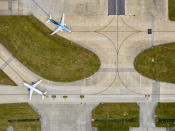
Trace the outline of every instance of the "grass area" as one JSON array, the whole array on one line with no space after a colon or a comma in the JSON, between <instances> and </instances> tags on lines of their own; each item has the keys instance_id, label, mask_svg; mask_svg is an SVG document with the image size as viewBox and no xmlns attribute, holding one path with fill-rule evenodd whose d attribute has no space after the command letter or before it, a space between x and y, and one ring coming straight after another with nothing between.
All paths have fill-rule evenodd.
<instances>
[{"instance_id":1,"label":"grass area","mask_svg":"<svg viewBox=\"0 0 175 131\"><path fill-rule=\"evenodd\" d=\"M170 43L172 44L168 44L156 46L152 48L150 48L146 50L141 53L136 57L134 65L135 65L135 69L140 73L145 76L155 80L166 82L175 83L175 62L175 43ZM154 61L151 60L154 58Z\"/></svg>"},{"instance_id":2,"label":"grass area","mask_svg":"<svg viewBox=\"0 0 175 131\"><path fill-rule=\"evenodd\" d=\"M41 123L40 121L28 122L17 122L9 123L8 120L13 119L40 119L40 117L28 104L24 103L20 103L16 104L0 104L0 130L2 131L6 131L6 130L8 126L12 126L14 129L14 131L41 131Z\"/></svg>"},{"instance_id":3,"label":"grass area","mask_svg":"<svg viewBox=\"0 0 175 131\"><path fill-rule=\"evenodd\" d=\"M67 82L74 81L89 77L93 74L99 69L100 65L100 60L95 54L88 50L78 45L59 36L58 35L50 36L51 31L47 27L32 16L0 16L0 42L19 60L32 71L45 78L54 81Z\"/></svg>"},{"instance_id":4,"label":"grass area","mask_svg":"<svg viewBox=\"0 0 175 131\"><path fill-rule=\"evenodd\" d=\"M168 3L169 13L169 18L170 20L175 21L175 12L174 14L175 10L175 0L168 0L169 4Z\"/></svg>"},{"instance_id":5,"label":"grass area","mask_svg":"<svg viewBox=\"0 0 175 131\"><path fill-rule=\"evenodd\" d=\"M98 131L129 131L129 127L138 127L139 125L139 108L137 104L135 103L104 103L106 104L101 104L96 107L92 112L92 119L108 120L110 120L106 122L102 121L96 121L92 122L92 126L98 128ZM134 119L134 122L122 121L119 120L128 120L130 119ZM109 121L112 120L114 121Z\"/></svg>"},{"instance_id":6,"label":"grass area","mask_svg":"<svg viewBox=\"0 0 175 131\"><path fill-rule=\"evenodd\" d=\"M158 103L158 105L156 109L156 116L157 114L156 121L156 126L159 127L174 127L175 125L175 103ZM164 122L159 122L159 119L166 119L166 121ZM172 118L174 122L171 121Z\"/></svg>"},{"instance_id":7,"label":"grass area","mask_svg":"<svg viewBox=\"0 0 175 131\"><path fill-rule=\"evenodd\" d=\"M4 73L1 69L0 71L0 84L5 85L11 85L16 86L16 84Z\"/></svg>"}]
</instances>

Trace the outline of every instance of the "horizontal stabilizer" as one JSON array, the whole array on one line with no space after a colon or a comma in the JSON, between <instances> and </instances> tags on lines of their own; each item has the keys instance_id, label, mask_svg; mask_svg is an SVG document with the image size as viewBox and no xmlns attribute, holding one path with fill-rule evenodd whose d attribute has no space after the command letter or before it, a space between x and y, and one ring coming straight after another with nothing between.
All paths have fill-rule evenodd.
<instances>
[{"instance_id":1,"label":"horizontal stabilizer","mask_svg":"<svg viewBox=\"0 0 175 131\"><path fill-rule=\"evenodd\" d=\"M39 80L39 81L33 84L32 83L32 87L34 87L34 88L42 82L42 80Z\"/></svg>"},{"instance_id":2,"label":"horizontal stabilizer","mask_svg":"<svg viewBox=\"0 0 175 131\"><path fill-rule=\"evenodd\" d=\"M43 95L46 96L47 94L47 92L44 92Z\"/></svg>"},{"instance_id":3,"label":"horizontal stabilizer","mask_svg":"<svg viewBox=\"0 0 175 131\"><path fill-rule=\"evenodd\" d=\"M55 31L50 34L51 35L53 35L59 31L63 30L62 29L62 27L58 27Z\"/></svg>"},{"instance_id":4,"label":"horizontal stabilizer","mask_svg":"<svg viewBox=\"0 0 175 131\"><path fill-rule=\"evenodd\" d=\"M50 16L49 19L45 22L48 23L49 23L52 18L50 14Z\"/></svg>"}]
</instances>

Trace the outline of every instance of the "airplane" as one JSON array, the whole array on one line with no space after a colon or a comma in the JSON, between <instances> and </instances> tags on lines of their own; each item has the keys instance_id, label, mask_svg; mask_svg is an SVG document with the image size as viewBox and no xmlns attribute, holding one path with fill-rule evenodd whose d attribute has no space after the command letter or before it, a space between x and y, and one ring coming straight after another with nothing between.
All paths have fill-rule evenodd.
<instances>
[{"instance_id":1,"label":"airplane","mask_svg":"<svg viewBox=\"0 0 175 131\"><path fill-rule=\"evenodd\" d=\"M46 96L47 92L43 92L37 89L36 86L40 84L42 81L43 80L39 80L39 81L35 83L36 82L32 82L32 85L27 84L29 83L24 82L24 87L25 85L28 89L29 93L29 100L31 100L32 96L32 94L34 91L41 95L43 100L45 96L46 98L47 94Z\"/></svg>"},{"instance_id":2,"label":"airplane","mask_svg":"<svg viewBox=\"0 0 175 131\"><path fill-rule=\"evenodd\" d=\"M58 32L59 31L63 31L63 29L67 31L68 32L73 32L71 30L64 26L67 24L64 24L64 14L63 12L61 23L59 23L53 20L50 14L50 18L45 22L47 23L51 22L52 23L58 26L58 27L55 31L50 34L51 35L52 35Z\"/></svg>"}]
</instances>

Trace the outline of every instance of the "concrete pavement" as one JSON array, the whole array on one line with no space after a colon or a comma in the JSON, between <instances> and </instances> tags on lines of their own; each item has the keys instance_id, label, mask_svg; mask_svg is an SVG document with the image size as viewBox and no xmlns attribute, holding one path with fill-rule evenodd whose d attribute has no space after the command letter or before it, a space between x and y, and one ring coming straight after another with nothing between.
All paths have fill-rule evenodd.
<instances>
[{"instance_id":1,"label":"concrete pavement","mask_svg":"<svg viewBox=\"0 0 175 131\"><path fill-rule=\"evenodd\" d=\"M74 1L70 0L33 0L27 3L27 0L19 0L23 8L22 13L25 14L32 14L44 23L48 18L48 14L51 13L55 19L59 21L63 11L65 14L65 24L74 32L70 34L66 32L59 32L58 34L70 40L74 41L84 47L96 53L99 57L101 61L101 66L99 71L91 77L79 81L68 83L52 82L43 78L32 72L23 65L17 60L2 46L0 46L0 67L10 78L16 82L19 86L13 87L0 86L0 103L28 102L28 94L25 87L21 86L23 81L30 83L39 79L44 79L39 88L48 91L49 97L42 101L39 95L34 94L31 104L36 104L40 113L44 117L48 116L50 120L43 119L43 122L49 123L53 120L53 116L58 115L56 111L49 115L47 113L47 106L54 103L53 108L59 103L67 103L71 104L109 102L175 102L175 91L174 84L160 82L156 82L142 76L134 70L134 60L137 55L146 48L150 48L152 44L156 45L173 42L175 41L175 23L168 20L168 4L167 0L125 0L125 16L107 16L107 0L84 0L86 1L78 0ZM141 128L133 129L132 130L155 130L163 130L165 129L155 128L153 124L152 114L154 105L149 105L148 103L141 106L141 111L143 111L141 115ZM78 127L77 129L72 125L69 126L62 124L62 129L66 130L80 130L82 126L84 130L86 124L78 122ZM153 26L153 17L154 15L154 42L152 36L147 34L147 30ZM57 27L51 24L47 24L48 28L53 30ZM83 116L78 118L85 121L85 113ZM45 124L41 124L47 128L52 128ZM58 128L55 122L53 127ZM52 98L52 95L56 95L56 98ZM80 95L84 95L84 98L80 98ZM66 108L68 113L71 110ZM61 111L65 107L60 107ZM64 110L62 114L66 114ZM68 96L66 98L62 96Z\"/></svg>"},{"instance_id":2,"label":"concrete pavement","mask_svg":"<svg viewBox=\"0 0 175 131\"><path fill-rule=\"evenodd\" d=\"M155 111L157 104L158 103L152 103L146 102L148 103L138 103L138 104L140 108L140 113L139 117L140 115L140 121L139 119L140 125L141 127L145 127L149 128L151 127L155 127Z\"/></svg>"},{"instance_id":3,"label":"concrete pavement","mask_svg":"<svg viewBox=\"0 0 175 131\"><path fill-rule=\"evenodd\" d=\"M99 104L73 104L40 104L30 103L33 109L41 115L41 119L42 131L92 131L91 120L91 111Z\"/></svg>"},{"instance_id":4,"label":"concrete pavement","mask_svg":"<svg viewBox=\"0 0 175 131\"><path fill-rule=\"evenodd\" d=\"M154 45L171 42L175 41L174 35L175 31L175 23L167 20L167 10L168 6L167 2L162 0L158 3L151 0L145 3L141 0L135 0L135 3L130 4L129 0L126 0L126 16L108 16L105 14L107 2L102 0L96 4L97 1L87 0L82 9L86 6L90 8L89 9L93 8L94 12L85 12L81 15L77 15L76 12L71 12L77 5L84 4L79 1L72 3L69 1L71 5L69 10L65 13L65 19L68 27L70 26L73 32L73 33L60 32L59 35L76 42L94 52L98 55L101 61L101 66L99 71L90 77L79 81L69 83L53 82L45 79L32 72L28 69L12 56L12 54L5 49L1 44L0 49L1 49L0 56L0 67L6 74L20 86L23 84L23 81L30 83L39 79L44 79L39 88L46 90L51 94L55 91L55 94L65 94L69 95L73 94L96 95L115 95L119 94L126 95L124 94L133 95L141 95L143 96L149 94L150 96L149 101L161 101L165 100L165 96L169 95L165 101L172 100L171 96L175 94L174 84L160 83L159 88L155 93L154 81L151 80L142 76L134 70L133 62L138 53L139 53L145 49L151 47L152 43L152 35L147 35L147 29L152 27L152 15L154 15ZM44 1L43 4L39 4L41 0L36 0L30 3L31 8L24 9L24 12L30 12L43 22L47 19L47 14L44 12L52 11L53 7L57 12L65 10L69 5L62 1L58 6L57 4L53 5L52 2ZM153 1L152 14L146 11L148 7ZM144 11L139 13L132 16L132 12L136 12L139 10L143 10ZM51 24L46 24L49 28L53 29L56 27ZM92 4L100 6L96 11L94 6L87 6ZM137 4L139 2L143 5L137 9ZM161 96L157 98L151 96ZM26 4L24 0L22 4ZM58 7L62 5L62 9ZM162 13L158 13L160 9Z\"/></svg>"},{"instance_id":5,"label":"concrete pavement","mask_svg":"<svg viewBox=\"0 0 175 131\"><path fill-rule=\"evenodd\" d=\"M162 127L156 127L155 122L155 112L157 104L158 103L153 103L147 102L145 103L138 103L138 104L140 108L140 116L139 114L140 118L139 120L140 124L140 127L136 128L132 127L131 126L130 131L167 131L167 129Z\"/></svg>"},{"instance_id":6,"label":"concrete pavement","mask_svg":"<svg viewBox=\"0 0 175 131\"><path fill-rule=\"evenodd\" d=\"M162 127L158 127L154 128L156 127L146 128L147 127L134 128L133 127L128 130L130 131L167 131L167 129Z\"/></svg>"}]
</instances>

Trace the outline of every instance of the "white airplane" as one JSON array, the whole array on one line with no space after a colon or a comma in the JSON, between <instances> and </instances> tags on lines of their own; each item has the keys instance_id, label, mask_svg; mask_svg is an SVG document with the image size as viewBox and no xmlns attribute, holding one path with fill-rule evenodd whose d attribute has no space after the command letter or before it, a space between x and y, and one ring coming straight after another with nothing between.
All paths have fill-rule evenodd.
<instances>
[{"instance_id":1,"label":"white airplane","mask_svg":"<svg viewBox=\"0 0 175 131\"><path fill-rule=\"evenodd\" d=\"M73 32L71 30L64 26L67 24L64 24L64 14L63 12L61 23L59 23L55 21L52 19L51 14L50 17L46 22L46 23L50 22L58 26L58 27L53 33L49 34L52 35L58 32L59 31L63 31L63 29L67 31L68 32Z\"/></svg>"},{"instance_id":2,"label":"white airplane","mask_svg":"<svg viewBox=\"0 0 175 131\"><path fill-rule=\"evenodd\" d=\"M32 96L32 95L34 91L41 95L42 95L42 99L44 99L44 97L46 97L47 92L43 92L37 89L36 86L40 84L42 81L43 80L39 80L39 81L35 83L36 82L32 82L32 85L27 84L29 83L24 82L24 85L27 87L30 94L29 95L29 100L31 100Z\"/></svg>"}]
</instances>

